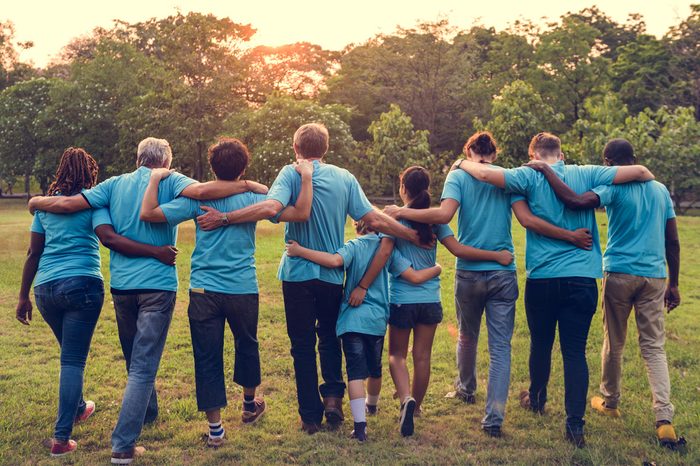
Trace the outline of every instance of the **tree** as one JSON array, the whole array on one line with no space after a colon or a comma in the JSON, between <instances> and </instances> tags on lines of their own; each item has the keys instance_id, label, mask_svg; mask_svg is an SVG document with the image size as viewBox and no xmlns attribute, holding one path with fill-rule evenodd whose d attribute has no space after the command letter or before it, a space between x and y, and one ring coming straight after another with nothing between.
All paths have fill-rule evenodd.
<instances>
[{"instance_id":1,"label":"tree","mask_svg":"<svg viewBox=\"0 0 700 466\"><path fill-rule=\"evenodd\" d=\"M329 150L324 159L331 163L346 167L349 158L354 157L356 148L348 123L350 115L350 109L339 104L323 105L307 100L298 100L284 94L273 94L260 108L234 114L224 122L222 132L228 136L239 138L248 146L252 156L251 164L247 170L247 177L268 184L273 182L282 166L294 161L295 157L292 145L294 132L303 124L315 122L324 124L328 129L330 137Z\"/></svg>"},{"instance_id":2,"label":"tree","mask_svg":"<svg viewBox=\"0 0 700 466\"><path fill-rule=\"evenodd\" d=\"M580 10L578 13L570 13L567 15L593 27L599 31L598 37L603 48L602 53L605 57L614 60L617 58L621 47L636 40L638 36L644 33L646 29L646 25L639 13L632 13L628 15L627 21L623 24L618 23L604 13L595 6Z\"/></svg>"},{"instance_id":3,"label":"tree","mask_svg":"<svg viewBox=\"0 0 700 466\"><path fill-rule=\"evenodd\" d=\"M684 98L680 105L692 105L695 109L695 117L700 121L700 47L697 46L700 42L700 4L691 5L691 15L677 26L671 28L666 37L670 42L670 46L675 58L673 73L681 82L675 88L674 92Z\"/></svg>"},{"instance_id":4,"label":"tree","mask_svg":"<svg viewBox=\"0 0 700 466\"><path fill-rule=\"evenodd\" d=\"M30 41L24 42L17 42L14 37L15 33L14 24L10 21L0 22L0 90L8 87L23 80L30 79L36 75L36 71L29 65L19 61L19 56L18 49L22 50L31 48L34 44Z\"/></svg>"},{"instance_id":5,"label":"tree","mask_svg":"<svg viewBox=\"0 0 700 466\"><path fill-rule=\"evenodd\" d=\"M528 161L528 148L531 138L540 131L550 131L560 123L564 117L543 100L530 84L520 81L516 81L504 87L501 92L494 100L491 113L491 120L486 124L477 119L473 125L479 130L487 129L492 132L501 150L499 157L499 163L507 167L518 166Z\"/></svg>"}]
</instances>

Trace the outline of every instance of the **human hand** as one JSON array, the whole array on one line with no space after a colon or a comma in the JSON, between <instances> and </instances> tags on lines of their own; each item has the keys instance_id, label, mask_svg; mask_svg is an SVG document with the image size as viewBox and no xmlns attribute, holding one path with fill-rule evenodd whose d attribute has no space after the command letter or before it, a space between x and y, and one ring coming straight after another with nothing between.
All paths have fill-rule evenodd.
<instances>
[{"instance_id":1,"label":"human hand","mask_svg":"<svg viewBox=\"0 0 700 466\"><path fill-rule=\"evenodd\" d=\"M572 237L570 240L570 242L579 248L587 250L591 250L593 241L591 233L589 229L585 228L580 228L572 232Z\"/></svg>"},{"instance_id":2,"label":"human hand","mask_svg":"<svg viewBox=\"0 0 700 466\"><path fill-rule=\"evenodd\" d=\"M223 226L223 218L224 214L214 208L207 206L203 205L199 207L207 213L201 215L197 217L197 222L200 228L205 231L211 231Z\"/></svg>"},{"instance_id":3,"label":"human hand","mask_svg":"<svg viewBox=\"0 0 700 466\"><path fill-rule=\"evenodd\" d=\"M303 178L312 176L314 169L313 162L304 159L300 159L294 163L295 169Z\"/></svg>"},{"instance_id":4,"label":"human hand","mask_svg":"<svg viewBox=\"0 0 700 466\"><path fill-rule=\"evenodd\" d=\"M157 247L157 252L155 258L161 262L166 265L170 265L174 266L176 262L176 258L179 251L176 247L168 245L164 246Z\"/></svg>"},{"instance_id":5,"label":"human hand","mask_svg":"<svg viewBox=\"0 0 700 466\"><path fill-rule=\"evenodd\" d=\"M513 262L514 258L514 254L507 250L502 250L497 252L498 256L497 262L501 265L504 266L510 265Z\"/></svg>"},{"instance_id":6,"label":"human hand","mask_svg":"<svg viewBox=\"0 0 700 466\"><path fill-rule=\"evenodd\" d=\"M269 188L265 185L261 183L253 181L248 180L244 180L247 187L250 191L251 192L258 194L267 194L269 190Z\"/></svg>"},{"instance_id":7,"label":"human hand","mask_svg":"<svg viewBox=\"0 0 700 466\"><path fill-rule=\"evenodd\" d=\"M454 171L455 170L460 169L461 163L462 163L464 159L460 158L453 163L450 169L450 171Z\"/></svg>"},{"instance_id":8,"label":"human hand","mask_svg":"<svg viewBox=\"0 0 700 466\"><path fill-rule=\"evenodd\" d=\"M30 214L34 215L37 209L38 210L39 210L37 206L38 203L43 199L44 199L44 196L36 196L29 199L28 204L27 206L30 213Z\"/></svg>"},{"instance_id":9,"label":"human hand","mask_svg":"<svg viewBox=\"0 0 700 466\"><path fill-rule=\"evenodd\" d=\"M348 302L351 306L356 307L362 304L366 296L367 290L359 286L354 288L349 297Z\"/></svg>"},{"instance_id":10,"label":"human hand","mask_svg":"<svg viewBox=\"0 0 700 466\"><path fill-rule=\"evenodd\" d=\"M418 233L419 232L414 232L414 234L411 240L412 243L417 246L421 248L429 250L435 248L436 244L436 235L433 234L432 240L428 243L423 243L420 241L420 237Z\"/></svg>"},{"instance_id":11,"label":"human hand","mask_svg":"<svg viewBox=\"0 0 700 466\"><path fill-rule=\"evenodd\" d=\"M530 160L529 162L523 165L541 173L548 169L549 165L545 162L540 160Z\"/></svg>"},{"instance_id":12,"label":"human hand","mask_svg":"<svg viewBox=\"0 0 700 466\"><path fill-rule=\"evenodd\" d=\"M680 305L681 299L680 293L678 287L674 286L668 285L665 292L664 300L667 311L669 313L674 309Z\"/></svg>"},{"instance_id":13,"label":"human hand","mask_svg":"<svg viewBox=\"0 0 700 466\"><path fill-rule=\"evenodd\" d=\"M151 178L154 178L160 180L164 179L168 177L175 171L174 169L162 168L156 168L151 170Z\"/></svg>"},{"instance_id":14,"label":"human hand","mask_svg":"<svg viewBox=\"0 0 700 466\"><path fill-rule=\"evenodd\" d=\"M383 213L397 220L401 217L400 216L401 208L395 205L388 205L383 208Z\"/></svg>"},{"instance_id":15,"label":"human hand","mask_svg":"<svg viewBox=\"0 0 700 466\"><path fill-rule=\"evenodd\" d=\"M440 264L438 263L436 263L434 267L437 269L437 276L439 276L441 274L442 270L442 268Z\"/></svg>"},{"instance_id":16,"label":"human hand","mask_svg":"<svg viewBox=\"0 0 700 466\"><path fill-rule=\"evenodd\" d=\"M20 322L25 325L30 325L30 321L32 320L32 304L29 298L28 297L24 298L20 298L18 304L16 308L16 319Z\"/></svg>"},{"instance_id":17,"label":"human hand","mask_svg":"<svg viewBox=\"0 0 700 466\"><path fill-rule=\"evenodd\" d=\"M293 257L299 256L299 254L301 247L296 241L292 240L291 240L287 242L285 246L286 250L288 256Z\"/></svg>"}]
</instances>

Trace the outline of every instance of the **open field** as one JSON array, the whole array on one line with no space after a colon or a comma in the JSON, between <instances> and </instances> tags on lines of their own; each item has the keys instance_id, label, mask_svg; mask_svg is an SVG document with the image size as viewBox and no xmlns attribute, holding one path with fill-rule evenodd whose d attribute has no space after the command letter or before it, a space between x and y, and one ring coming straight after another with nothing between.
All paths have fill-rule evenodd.
<instances>
[{"instance_id":1,"label":"open field","mask_svg":"<svg viewBox=\"0 0 700 466\"><path fill-rule=\"evenodd\" d=\"M547 414L538 418L519 409L516 394L528 384L527 362L529 338L521 297L519 301L514 338L512 381L503 439L490 439L478 430L484 404L487 369L486 332L483 327L479 364L480 385L475 406L443 397L451 388L456 371L454 353L456 334L453 297L454 259L440 246L439 261L443 266L443 304L446 317L438 329L433 355L433 372L422 418L418 418L415 437L403 440L397 430L398 401L392 399L393 388L385 358L385 377L379 416L369 419L370 442L363 445L348 439L352 424L348 419L342 430L307 436L299 431L291 356L285 327L280 284L275 275L282 248L282 227L265 222L258 229L258 272L261 285L261 310L259 330L263 377L261 389L268 403L268 414L255 426L242 426L239 413L242 390L231 382L228 387L229 407L223 412L229 442L219 450L207 450L199 438L206 429L205 417L195 409L193 360L186 315L187 293L180 292L157 383L160 395L161 419L143 431L141 442L149 450L138 464L190 465L243 463L404 464L638 464L654 460L658 465L700 464L700 369L700 225L700 218L683 217L679 221L682 245L681 291L684 303L667 318L667 345L678 431L690 442L686 454L665 451L655 445L650 392L636 342L636 329L631 326L624 362L622 419L612 420L587 413L588 448L576 450L564 440L563 380L561 360L556 343ZM31 218L21 201L0 202L0 464L56 464L42 443L51 436L56 413L59 353L55 339L37 311L28 329L14 320L14 310ZM67 464L108 464L111 430L115 424L126 379L111 300L108 294L95 335L85 375L85 396L97 403L97 413L89 422L73 430L80 447L77 453L61 461ZM591 377L589 396L598 393L602 323L600 310L594 318L588 349ZM189 222L180 228L178 267L181 291L188 288L189 260L193 245L194 227ZM521 286L524 290L524 230L517 224L514 228ZM229 382L232 376L232 337L227 335L226 371ZM108 279L108 253L103 249L103 271ZM601 237L605 237L605 214L599 214Z\"/></svg>"}]
</instances>

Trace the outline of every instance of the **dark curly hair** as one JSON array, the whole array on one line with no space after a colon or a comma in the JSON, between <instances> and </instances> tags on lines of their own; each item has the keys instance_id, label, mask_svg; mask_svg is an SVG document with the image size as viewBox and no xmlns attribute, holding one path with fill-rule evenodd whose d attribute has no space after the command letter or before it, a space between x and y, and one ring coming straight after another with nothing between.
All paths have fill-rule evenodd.
<instances>
[{"instance_id":1,"label":"dark curly hair","mask_svg":"<svg viewBox=\"0 0 700 466\"><path fill-rule=\"evenodd\" d=\"M62 155L54 180L49 187L48 194L50 196L59 194L69 196L79 193L84 189L88 189L96 185L99 168L95 159L82 148L69 147Z\"/></svg>"}]
</instances>

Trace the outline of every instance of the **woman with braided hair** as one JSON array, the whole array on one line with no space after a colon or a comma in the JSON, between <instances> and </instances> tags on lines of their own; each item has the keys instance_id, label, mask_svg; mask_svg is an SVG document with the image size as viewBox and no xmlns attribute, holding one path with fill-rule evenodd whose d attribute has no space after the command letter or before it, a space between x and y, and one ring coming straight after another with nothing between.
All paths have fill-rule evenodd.
<instances>
[{"instance_id":1,"label":"woman with braided hair","mask_svg":"<svg viewBox=\"0 0 700 466\"><path fill-rule=\"evenodd\" d=\"M36 211L31 228L30 246L23 271L16 316L21 323L29 325L32 318L32 306L29 295L29 289L34 281L34 293L38 309L58 340L61 350L58 411L51 451L51 456L62 456L77 449L77 443L70 439L74 423L85 421L95 412L95 404L82 398L83 374L91 340L102 306L104 297L103 278L101 273L98 237L108 247L126 254L153 257L172 265L177 251L169 247L157 247L134 242L114 233L108 209L97 209L62 215ZM69 147L63 154L53 182L48 191L48 196L70 196L94 186L97 182L98 164L84 149Z\"/></svg>"}]
</instances>

